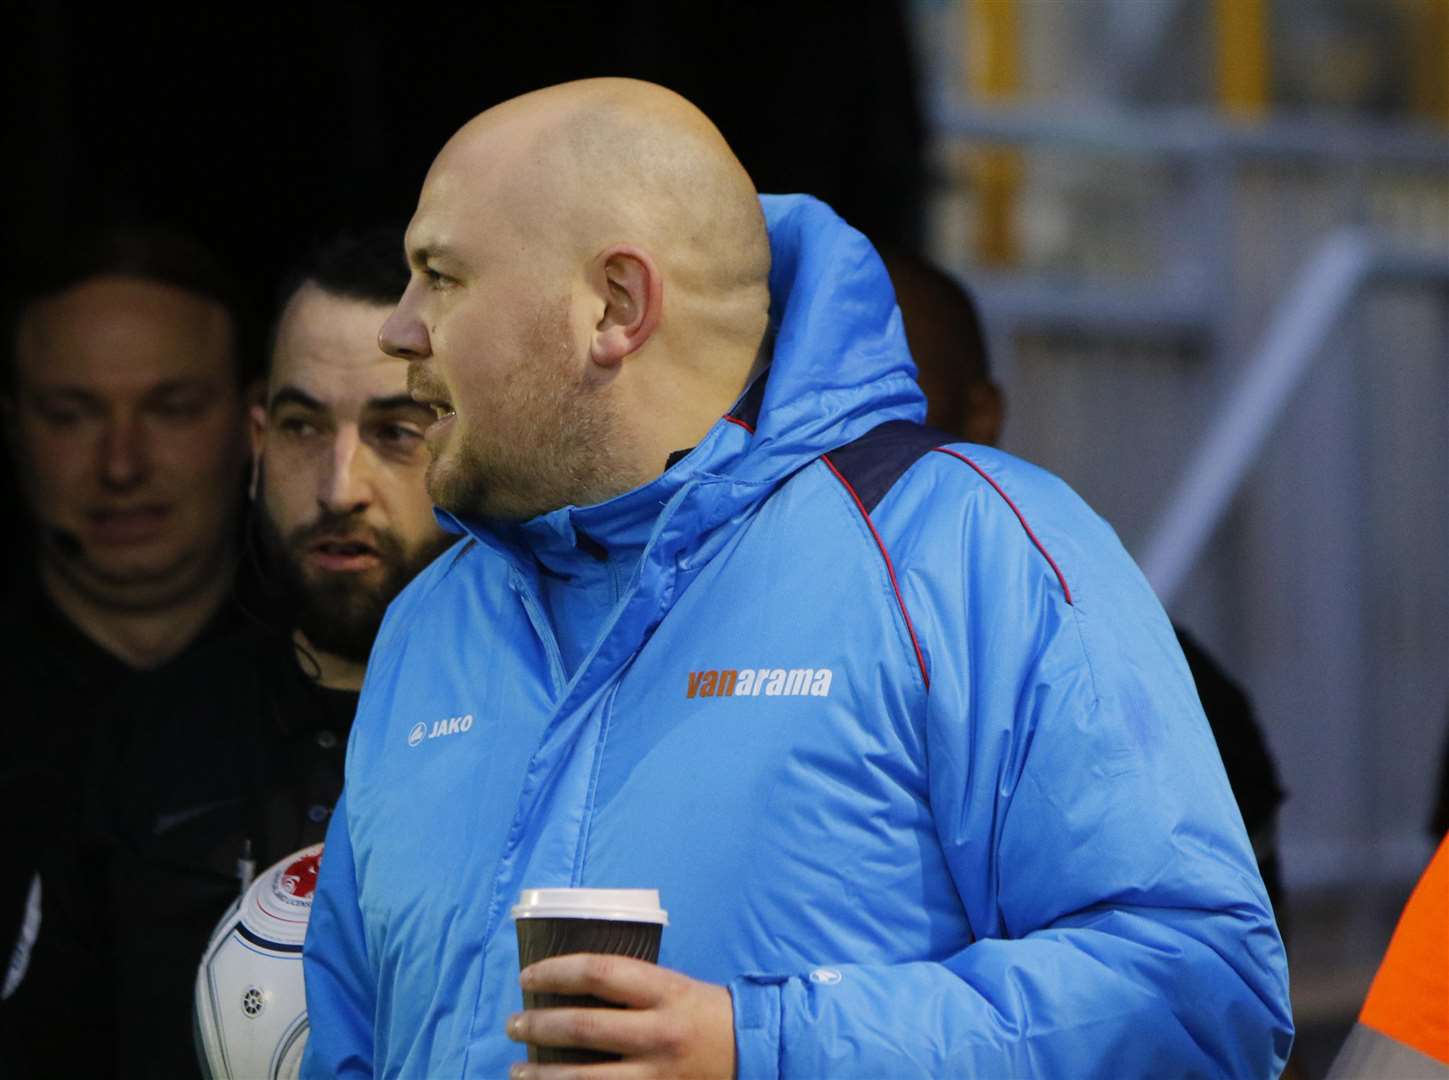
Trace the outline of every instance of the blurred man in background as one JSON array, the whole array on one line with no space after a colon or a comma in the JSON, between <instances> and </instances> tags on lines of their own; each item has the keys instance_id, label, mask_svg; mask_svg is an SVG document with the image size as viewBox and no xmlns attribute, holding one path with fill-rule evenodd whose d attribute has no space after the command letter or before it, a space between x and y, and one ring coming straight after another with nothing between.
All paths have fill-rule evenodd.
<instances>
[{"instance_id":1,"label":"blurred man in background","mask_svg":"<svg viewBox=\"0 0 1449 1080\"><path fill-rule=\"evenodd\" d=\"M910 350L917 366L917 381L927 398L926 424L980 445L996 445L1006 418L1006 404L1002 391L992 377L988 346L975 301L954 279L923 258L899 251L886 251L882 256L892 282Z\"/></svg>"},{"instance_id":2,"label":"blurred man in background","mask_svg":"<svg viewBox=\"0 0 1449 1080\"><path fill-rule=\"evenodd\" d=\"M133 721L127 738L98 769L97 828L109 828L113 844L120 1075L178 1077L197 1071L190 1033L192 991L196 968L211 930L253 871L323 837L343 779L343 755L373 638L390 599L449 543L433 516L423 477L429 457L421 435L433 414L407 396L405 364L380 352L376 333L407 282L399 228L341 236L319 250L290 278L275 331L265 404L252 407L255 578L266 595L264 620L119 693L115 708Z\"/></svg>"},{"instance_id":3,"label":"blurred man in background","mask_svg":"<svg viewBox=\"0 0 1449 1080\"><path fill-rule=\"evenodd\" d=\"M0 996L0 1036L8 1059L21 1075L85 1072L83 1054L95 1042L63 1015L76 993L74 937L55 930L67 922L80 935L90 931L76 907L95 882L48 871L79 855L81 782L106 696L130 672L160 668L193 644L225 629L236 552L235 531L245 456L245 320L229 277L207 252L185 237L134 230L107 234L77 248L60 244L66 261L55 270L39 267L8 321L3 396L6 435L25 505L28 553L11 568L3 619L5 649L0 668L8 699L7 749L0 785L6 829L0 904L0 954L9 962Z\"/></svg>"}]
</instances>

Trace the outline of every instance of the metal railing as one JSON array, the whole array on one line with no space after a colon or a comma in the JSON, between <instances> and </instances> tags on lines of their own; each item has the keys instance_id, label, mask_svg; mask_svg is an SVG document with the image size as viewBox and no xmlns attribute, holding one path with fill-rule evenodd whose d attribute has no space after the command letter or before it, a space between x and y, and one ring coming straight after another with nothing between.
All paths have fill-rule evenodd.
<instances>
[{"instance_id":1,"label":"metal railing","mask_svg":"<svg viewBox=\"0 0 1449 1080\"><path fill-rule=\"evenodd\" d=\"M1251 124L1225 123L1216 112L1194 108L1146 110L1067 110L1028 106L971 106L946 96L936 101L931 111L933 131L940 137L989 143L1046 144L1092 151L1134 152L1161 157L1208 159L1300 159L1347 166L1372 162L1449 168L1449 140L1442 132L1428 128L1277 113L1270 119Z\"/></svg>"},{"instance_id":2,"label":"metal railing","mask_svg":"<svg viewBox=\"0 0 1449 1080\"><path fill-rule=\"evenodd\" d=\"M1423 802L1442 739L1442 643L1449 625L1440 536L1449 536L1449 506L1442 501L1443 391L1449 381L1449 138L1427 127L1274 116L1250 125L1227 123L1206 110L1133 111L963 106L943 98L933 117L941 161L951 170L978 147L1013 147L1024 163L1023 222L1051 224L1016 270L985 272L969 260L970 187L946 188L939 203L937 248L978 294L999 377L1015 397L1012 439L1025 455L1060 473L1112 522L1166 604L1203 636L1250 688L1294 797L1282 820L1283 870L1295 888L1394 883L1413 874L1421 858ZM1367 478L1383 467L1402 469L1385 482Z\"/></svg>"},{"instance_id":3,"label":"metal railing","mask_svg":"<svg viewBox=\"0 0 1449 1080\"><path fill-rule=\"evenodd\" d=\"M1170 604L1198 559L1262 449L1263 444L1340 320L1345 317L1365 287L1377 283L1426 283L1449 290L1449 252L1441 256L1395 249L1379 238L1358 229L1342 229L1322 243L1279 308L1256 350L1225 398L1148 539L1141 562L1145 573L1165 605Z\"/></svg>"},{"instance_id":4,"label":"metal railing","mask_svg":"<svg viewBox=\"0 0 1449 1080\"><path fill-rule=\"evenodd\" d=\"M1146 281L1107 284L1032 273L970 272L970 285L980 296L995 356L1006 375L1013 369L1018 331L1058 328L1123 336L1172 334L1203 343L1220 371L1237 370L1236 382L1209 421L1206 438L1191 453L1183 477L1151 521L1141 563L1165 604L1175 597L1321 345L1369 283L1383 281L1444 282L1449 276L1449 201L1441 230L1402 230L1396 239L1373 229L1372 186L1395 172L1449 177L1449 139L1435 129L1281 115L1253 124L1226 122L1208 109L1066 111L1027 106L973 107L943 94L931 110L935 135L948 143L1139 157L1176 168L1184 184L1170 228L1187 238L1165 250L1169 262ZM1249 312L1262 298L1244 291L1240 253L1234 250L1230 225L1242 205L1241 178L1255 167L1319 169L1339 177L1343 192L1338 230L1316 236L1317 248L1279 299L1261 314Z\"/></svg>"}]
</instances>

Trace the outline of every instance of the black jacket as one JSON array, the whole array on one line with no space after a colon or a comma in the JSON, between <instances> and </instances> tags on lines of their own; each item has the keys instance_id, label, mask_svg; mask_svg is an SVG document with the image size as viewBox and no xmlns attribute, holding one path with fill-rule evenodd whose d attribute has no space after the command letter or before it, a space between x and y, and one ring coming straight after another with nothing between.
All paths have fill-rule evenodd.
<instances>
[{"instance_id":1,"label":"black jacket","mask_svg":"<svg viewBox=\"0 0 1449 1080\"><path fill-rule=\"evenodd\" d=\"M155 678L135 680L116 697L116 709L131 721L121 740L99 760L91 817L109 841L119 1076L198 1076L191 1035L192 993L197 966L213 928L240 889L239 860L248 854L258 872L299 848L323 840L331 810L341 792L345 745L359 695L320 687L300 665L290 639L255 628L218 642Z\"/></svg>"},{"instance_id":2,"label":"black jacket","mask_svg":"<svg viewBox=\"0 0 1449 1080\"><path fill-rule=\"evenodd\" d=\"M108 701L136 671L85 635L58 610L41 587L31 558L11 582L0 609L0 684L5 687L5 748L0 760L0 922L0 964L15 965L5 975L9 992L0 1003L0 1078L109 1076L112 1038L111 1018L100 1004L111 992L111 976L105 965L105 926L97 903L105 894L106 871L102 855L84 823L92 754L116 718ZM234 606L226 603L188 648L195 649L234 630L240 615Z\"/></svg>"}]
</instances>

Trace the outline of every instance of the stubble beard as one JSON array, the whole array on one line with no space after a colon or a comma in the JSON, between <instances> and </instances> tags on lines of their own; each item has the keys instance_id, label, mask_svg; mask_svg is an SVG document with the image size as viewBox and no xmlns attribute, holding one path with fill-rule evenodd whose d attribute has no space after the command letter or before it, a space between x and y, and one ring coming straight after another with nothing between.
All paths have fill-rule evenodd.
<instances>
[{"instance_id":1,"label":"stubble beard","mask_svg":"<svg viewBox=\"0 0 1449 1080\"><path fill-rule=\"evenodd\" d=\"M427 472L428 492L436 505L456 515L501 522L520 522L566 505L593 505L635 487L623 453L624 428L605 389L585 382L586 365L574 362L565 300L547 306L529 333L524 364L497 387L489 403L486 427L457 432L456 443L431 460Z\"/></svg>"},{"instance_id":2,"label":"stubble beard","mask_svg":"<svg viewBox=\"0 0 1449 1080\"><path fill-rule=\"evenodd\" d=\"M260 509L261 535L271 563L280 577L291 627L300 630L308 642L318 650L357 663L365 663L388 606L398 593L456 538L447 535L408 550L393 532L365 529L367 540L379 554L381 574L367 577L338 571L308 574L303 567L307 553L318 536L351 531L348 515L325 514L311 524L294 529L284 538L263 504Z\"/></svg>"}]
</instances>

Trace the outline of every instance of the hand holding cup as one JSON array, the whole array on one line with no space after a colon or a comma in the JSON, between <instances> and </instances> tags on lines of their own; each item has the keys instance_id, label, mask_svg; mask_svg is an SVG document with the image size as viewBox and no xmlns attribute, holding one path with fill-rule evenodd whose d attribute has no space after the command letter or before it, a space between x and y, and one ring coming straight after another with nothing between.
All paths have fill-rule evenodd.
<instances>
[{"instance_id":1,"label":"hand holding cup","mask_svg":"<svg viewBox=\"0 0 1449 1080\"><path fill-rule=\"evenodd\" d=\"M557 893L620 892L611 890L530 890L514 909L519 931L521 974L525 1011L508 1019L507 1036L529 1044L529 1063L514 1065L512 1080L545 1080L556 1075L581 1075L657 1077L730 1078L735 1070L733 1004L728 989L656 965L661 929L667 920L652 889L631 903L602 907L597 898L557 897ZM635 923L632 933L620 926L588 927L587 922Z\"/></svg>"}]
</instances>

